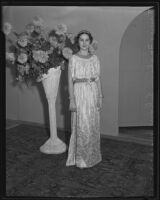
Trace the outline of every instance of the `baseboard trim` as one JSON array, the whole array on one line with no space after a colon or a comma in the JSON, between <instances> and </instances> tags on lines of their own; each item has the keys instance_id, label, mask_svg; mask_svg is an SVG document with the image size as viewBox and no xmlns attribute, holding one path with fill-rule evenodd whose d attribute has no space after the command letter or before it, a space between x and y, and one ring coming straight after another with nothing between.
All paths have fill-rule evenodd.
<instances>
[{"instance_id":1,"label":"baseboard trim","mask_svg":"<svg viewBox=\"0 0 160 200\"><path fill-rule=\"evenodd\" d=\"M113 136L101 134L102 137L108 139L120 141L125 142L137 143L139 144L153 146L153 141L141 138L131 137L133 136L121 135L120 134L117 136Z\"/></svg>"},{"instance_id":2,"label":"baseboard trim","mask_svg":"<svg viewBox=\"0 0 160 200\"><path fill-rule=\"evenodd\" d=\"M109 135L107 135L103 133L101 133L101 137L106 139L110 139L124 142L129 142L141 144L146 145L153 146L153 142L149 140L146 139L133 137L128 135L127 137L127 135L119 134L115 136ZM22 124L25 124L33 126L36 126L44 128L49 128L49 125L36 122L25 121L21 120L11 120L20 125ZM57 130L66 132L70 132L70 130L62 129L64 128L57 127ZM132 128L130 127L122 127L125 128ZM9 120L11 119L7 119L5 120ZM121 126L120 128L122 128ZM137 126L136 128L138 128ZM143 127L144 129L144 126Z\"/></svg>"},{"instance_id":3,"label":"baseboard trim","mask_svg":"<svg viewBox=\"0 0 160 200\"><path fill-rule=\"evenodd\" d=\"M147 126L120 126L119 129L153 129L153 126L149 125Z\"/></svg>"},{"instance_id":4,"label":"baseboard trim","mask_svg":"<svg viewBox=\"0 0 160 200\"><path fill-rule=\"evenodd\" d=\"M20 124L18 125L24 124L33 126L37 126L45 128L49 128L49 125L38 122L25 121L21 120L13 120L7 119L5 120L15 121L13 122Z\"/></svg>"}]
</instances>

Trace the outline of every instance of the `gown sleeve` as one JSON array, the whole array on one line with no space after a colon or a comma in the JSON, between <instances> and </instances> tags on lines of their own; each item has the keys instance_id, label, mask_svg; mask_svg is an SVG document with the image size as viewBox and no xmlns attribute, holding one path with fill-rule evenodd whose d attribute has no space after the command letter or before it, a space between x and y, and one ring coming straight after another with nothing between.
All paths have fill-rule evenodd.
<instances>
[{"instance_id":1,"label":"gown sleeve","mask_svg":"<svg viewBox=\"0 0 160 200\"><path fill-rule=\"evenodd\" d=\"M100 61L98 57L96 55L96 77L97 75L96 79L97 81L100 77Z\"/></svg>"},{"instance_id":2,"label":"gown sleeve","mask_svg":"<svg viewBox=\"0 0 160 200\"><path fill-rule=\"evenodd\" d=\"M73 55L69 60L69 67L71 74L72 79L74 77L74 73L73 62Z\"/></svg>"}]
</instances>

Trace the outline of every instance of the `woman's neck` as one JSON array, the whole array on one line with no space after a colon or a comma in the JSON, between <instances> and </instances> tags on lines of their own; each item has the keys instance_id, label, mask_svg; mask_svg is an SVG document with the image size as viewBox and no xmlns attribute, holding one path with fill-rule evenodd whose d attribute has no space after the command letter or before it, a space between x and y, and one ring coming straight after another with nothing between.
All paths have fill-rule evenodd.
<instances>
[{"instance_id":1,"label":"woman's neck","mask_svg":"<svg viewBox=\"0 0 160 200\"><path fill-rule=\"evenodd\" d=\"M88 50L81 50L80 49L79 54L83 56L87 56L89 54Z\"/></svg>"}]
</instances>

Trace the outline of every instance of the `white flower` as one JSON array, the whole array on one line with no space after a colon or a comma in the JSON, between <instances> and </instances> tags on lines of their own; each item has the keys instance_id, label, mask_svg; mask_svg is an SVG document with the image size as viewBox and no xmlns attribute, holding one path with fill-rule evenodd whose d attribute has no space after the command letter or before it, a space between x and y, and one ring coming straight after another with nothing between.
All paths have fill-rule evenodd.
<instances>
[{"instance_id":1,"label":"white flower","mask_svg":"<svg viewBox=\"0 0 160 200\"><path fill-rule=\"evenodd\" d=\"M50 36L49 39L50 44L55 48L58 46L58 42L56 37Z\"/></svg>"},{"instance_id":2,"label":"white flower","mask_svg":"<svg viewBox=\"0 0 160 200\"><path fill-rule=\"evenodd\" d=\"M28 43L27 35L23 34L21 35L20 35L17 41L18 44L22 47L26 47Z\"/></svg>"},{"instance_id":3,"label":"white flower","mask_svg":"<svg viewBox=\"0 0 160 200\"><path fill-rule=\"evenodd\" d=\"M27 63L25 66L25 73L28 74L29 74L29 71L30 67Z\"/></svg>"},{"instance_id":4,"label":"white flower","mask_svg":"<svg viewBox=\"0 0 160 200\"><path fill-rule=\"evenodd\" d=\"M6 59L13 63L15 62L15 57L14 53L10 53L6 52Z\"/></svg>"},{"instance_id":5,"label":"white flower","mask_svg":"<svg viewBox=\"0 0 160 200\"><path fill-rule=\"evenodd\" d=\"M25 27L28 34L32 33L34 30L34 26L31 22L30 24L27 24L26 27Z\"/></svg>"},{"instance_id":6,"label":"white flower","mask_svg":"<svg viewBox=\"0 0 160 200\"><path fill-rule=\"evenodd\" d=\"M42 30L40 26L35 26L34 29L34 31L38 33L39 34L40 34Z\"/></svg>"},{"instance_id":7,"label":"white flower","mask_svg":"<svg viewBox=\"0 0 160 200\"><path fill-rule=\"evenodd\" d=\"M93 47L90 45L89 48L89 52L92 54L94 54L95 51Z\"/></svg>"},{"instance_id":8,"label":"white flower","mask_svg":"<svg viewBox=\"0 0 160 200\"><path fill-rule=\"evenodd\" d=\"M93 53L97 50L98 46L98 42L95 40L94 40L89 47L89 51L91 54L95 54Z\"/></svg>"},{"instance_id":9,"label":"white flower","mask_svg":"<svg viewBox=\"0 0 160 200\"><path fill-rule=\"evenodd\" d=\"M67 26L64 24L59 24L58 25L57 24L55 28L56 32L57 35L62 35L66 33L67 31Z\"/></svg>"},{"instance_id":10,"label":"white flower","mask_svg":"<svg viewBox=\"0 0 160 200\"><path fill-rule=\"evenodd\" d=\"M18 81L22 82L23 80L22 76L19 75L16 79Z\"/></svg>"},{"instance_id":11,"label":"white flower","mask_svg":"<svg viewBox=\"0 0 160 200\"><path fill-rule=\"evenodd\" d=\"M73 51L69 48L67 47L63 49L62 52L63 56L67 59L69 59L72 55Z\"/></svg>"},{"instance_id":12,"label":"white flower","mask_svg":"<svg viewBox=\"0 0 160 200\"><path fill-rule=\"evenodd\" d=\"M48 33L45 29L41 29L41 36L46 40L48 40Z\"/></svg>"},{"instance_id":13,"label":"white flower","mask_svg":"<svg viewBox=\"0 0 160 200\"><path fill-rule=\"evenodd\" d=\"M93 40L92 44L91 44L94 50L97 50L98 46L98 42L95 40Z\"/></svg>"},{"instance_id":14,"label":"white flower","mask_svg":"<svg viewBox=\"0 0 160 200\"><path fill-rule=\"evenodd\" d=\"M18 67L17 68L19 73L23 76L25 71L25 67L22 65L18 65Z\"/></svg>"},{"instance_id":15,"label":"white flower","mask_svg":"<svg viewBox=\"0 0 160 200\"><path fill-rule=\"evenodd\" d=\"M54 48L52 47L46 52L49 54L51 54L53 52Z\"/></svg>"},{"instance_id":16,"label":"white flower","mask_svg":"<svg viewBox=\"0 0 160 200\"><path fill-rule=\"evenodd\" d=\"M67 36L70 40L73 45L75 41L75 37L74 34L70 33L68 33Z\"/></svg>"},{"instance_id":17,"label":"white flower","mask_svg":"<svg viewBox=\"0 0 160 200\"><path fill-rule=\"evenodd\" d=\"M27 54L23 53L22 53L18 56L18 62L22 64L25 64L23 63L27 62L28 57Z\"/></svg>"},{"instance_id":18,"label":"white flower","mask_svg":"<svg viewBox=\"0 0 160 200\"><path fill-rule=\"evenodd\" d=\"M61 50L64 48L65 44L63 43L58 43L58 49Z\"/></svg>"},{"instance_id":19,"label":"white flower","mask_svg":"<svg viewBox=\"0 0 160 200\"><path fill-rule=\"evenodd\" d=\"M65 35L60 35L58 40L60 43L64 43L66 39Z\"/></svg>"},{"instance_id":20,"label":"white flower","mask_svg":"<svg viewBox=\"0 0 160 200\"><path fill-rule=\"evenodd\" d=\"M5 35L9 35L12 29L12 25L10 23L6 22L5 22L3 27L3 31Z\"/></svg>"},{"instance_id":21,"label":"white flower","mask_svg":"<svg viewBox=\"0 0 160 200\"><path fill-rule=\"evenodd\" d=\"M40 50L36 51L33 51L33 57L35 61L42 63L46 63L47 62L49 57L47 52Z\"/></svg>"},{"instance_id":22,"label":"white flower","mask_svg":"<svg viewBox=\"0 0 160 200\"><path fill-rule=\"evenodd\" d=\"M35 16L33 20L33 24L36 26L43 26L43 19L37 16Z\"/></svg>"}]
</instances>

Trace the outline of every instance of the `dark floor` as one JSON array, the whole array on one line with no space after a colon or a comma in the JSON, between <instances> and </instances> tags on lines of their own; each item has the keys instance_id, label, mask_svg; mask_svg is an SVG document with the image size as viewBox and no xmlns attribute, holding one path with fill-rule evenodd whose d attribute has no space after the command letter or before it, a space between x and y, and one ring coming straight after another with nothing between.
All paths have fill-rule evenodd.
<instances>
[{"instance_id":1,"label":"dark floor","mask_svg":"<svg viewBox=\"0 0 160 200\"><path fill-rule=\"evenodd\" d=\"M57 155L47 155L40 152L39 147L48 139L49 130L41 127L23 124L6 130L6 196L28 196L51 197L126 197L149 196L153 196L153 147L130 142L126 142L102 138L101 142L102 162L92 168L86 169L81 169L74 167L66 167L65 165L67 154L65 153ZM58 132L60 138L66 142L68 141L69 134L61 131L62 132Z\"/></svg>"},{"instance_id":2,"label":"dark floor","mask_svg":"<svg viewBox=\"0 0 160 200\"><path fill-rule=\"evenodd\" d=\"M20 123L14 120L6 120L6 128L7 130L14 127L18 126Z\"/></svg>"},{"instance_id":3,"label":"dark floor","mask_svg":"<svg viewBox=\"0 0 160 200\"><path fill-rule=\"evenodd\" d=\"M120 127L119 130L119 137L127 141L127 140L138 143L153 146L153 137L154 133L153 132L153 127L151 126L145 127L141 127L137 126L139 127Z\"/></svg>"},{"instance_id":4,"label":"dark floor","mask_svg":"<svg viewBox=\"0 0 160 200\"><path fill-rule=\"evenodd\" d=\"M146 127L148 126L146 126L142 127L139 126L135 127L120 127L119 130L120 134L126 135L139 138L144 139L151 139L152 141L153 137L153 127L151 126Z\"/></svg>"}]
</instances>

